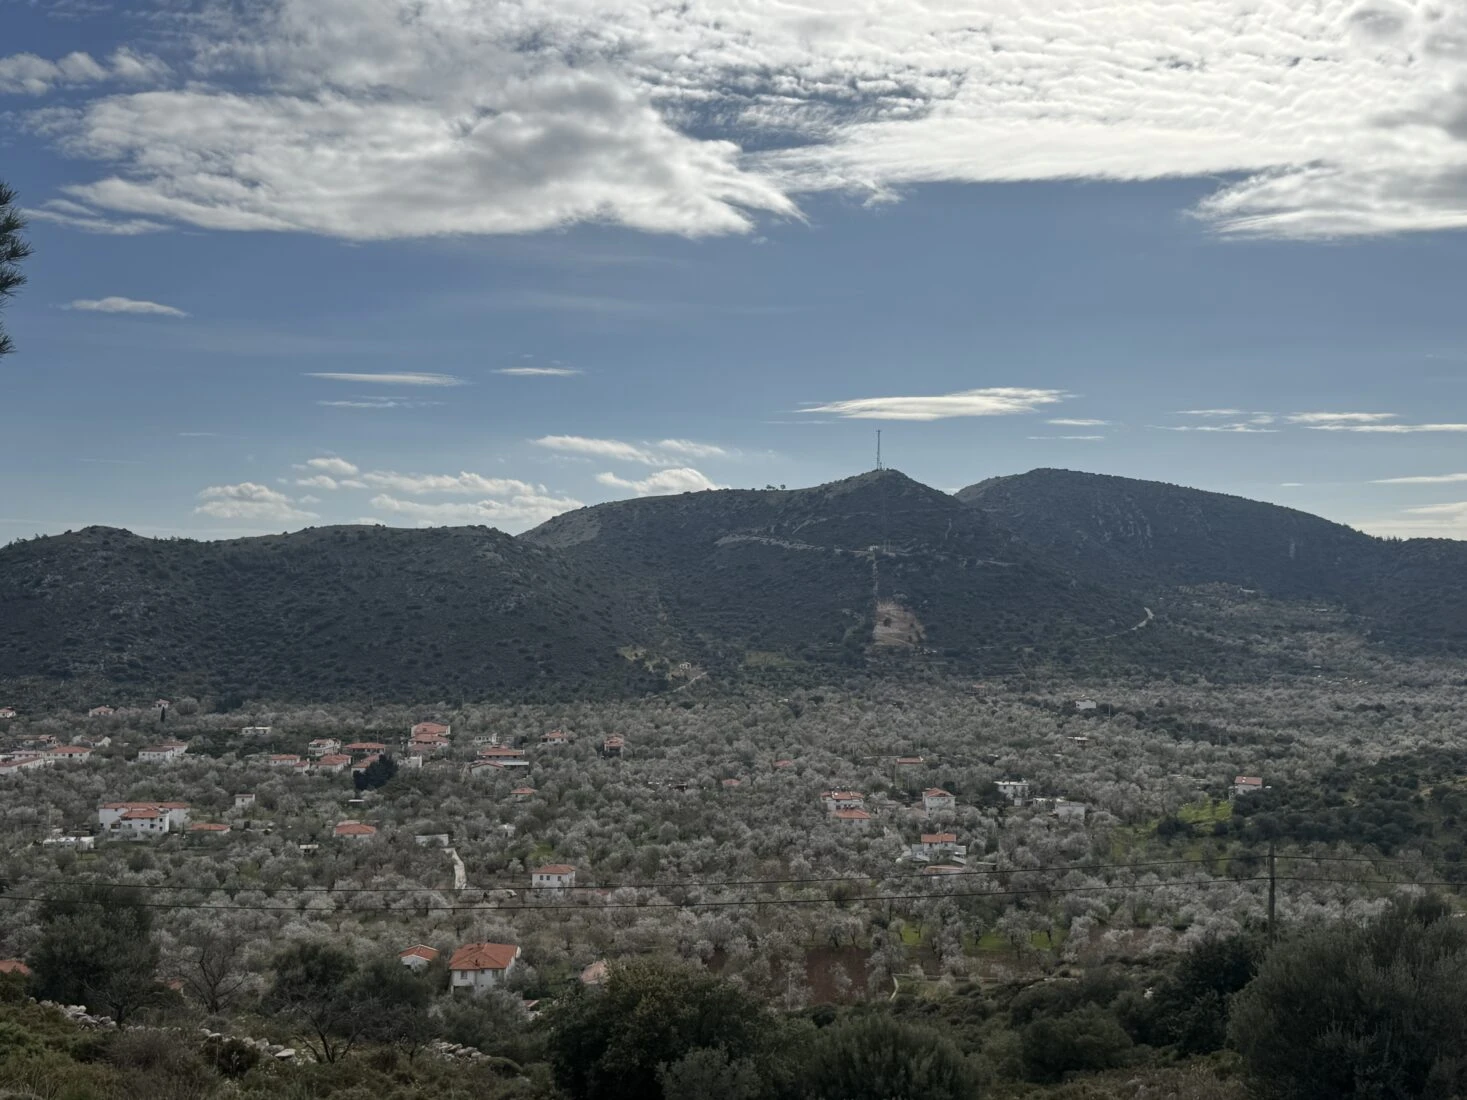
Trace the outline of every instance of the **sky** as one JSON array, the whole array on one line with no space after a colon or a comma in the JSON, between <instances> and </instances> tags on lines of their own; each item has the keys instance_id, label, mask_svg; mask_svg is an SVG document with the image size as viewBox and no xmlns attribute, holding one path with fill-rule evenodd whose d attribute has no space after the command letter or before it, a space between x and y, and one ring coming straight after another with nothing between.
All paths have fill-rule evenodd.
<instances>
[{"instance_id":1,"label":"sky","mask_svg":"<svg viewBox=\"0 0 1467 1100\"><path fill-rule=\"evenodd\" d=\"M801 0L0 0L0 171L29 217L28 284L2 314L17 351L0 360L0 541L106 523L154 536L233 537L336 523L486 524L517 533L571 508L626 497L728 487L815 485L873 468L878 429L886 464L943 490L1049 466L1167 481L1296 507L1382 535L1467 538L1467 3L1393 0L1111 0Z\"/></svg>"}]
</instances>

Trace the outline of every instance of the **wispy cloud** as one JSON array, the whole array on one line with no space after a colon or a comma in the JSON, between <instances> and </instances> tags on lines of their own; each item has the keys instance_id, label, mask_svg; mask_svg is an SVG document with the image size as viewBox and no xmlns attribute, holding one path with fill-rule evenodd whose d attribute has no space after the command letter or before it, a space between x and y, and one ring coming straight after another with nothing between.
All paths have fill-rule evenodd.
<instances>
[{"instance_id":1,"label":"wispy cloud","mask_svg":"<svg viewBox=\"0 0 1467 1100\"><path fill-rule=\"evenodd\" d=\"M1104 441L1107 437L1103 435L1031 435L1026 438L1033 440L1081 441Z\"/></svg>"},{"instance_id":2,"label":"wispy cloud","mask_svg":"<svg viewBox=\"0 0 1467 1100\"><path fill-rule=\"evenodd\" d=\"M535 445L560 453L611 459L656 467L677 467L689 458L706 459L732 459L741 457L740 452L712 444L683 439L666 439L655 442L634 443L617 439L555 435L538 438L532 441Z\"/></svg>"},{"instance_id":3,"label":"wispy cloud","mask_svg":"<svg viewBox=\"0 0 1467 1100\"><path fill-rule=\"evenodd\" d=\"M1447 473L1449 474L1409 476L1379 479L1374 479L1371 484L1439 484L1467 482L1467 473Z\"/></svg>"},{"instance_id":4,"label":"wispy cloud","mask_svg":"<svg viewBox=\"0 0 1467 1100\"><path fill-rule=\"evenodd\" d=\"M305 464L308 468L343 477L349 477L354 476L360 472L356 465L338 456L320 456L308 460Z\"/></svg>"},{"instance_id":5,"label":"wispy cloud","mask_svg":"<svg viewBox=\"0 0 1467 1100\"><path fill-rule=\"evenodd\" d=\"M539 377L569 377L583 374L583 370L561 367L513 367L498 369L493 373L510 376Z\"/></svg>"},{"instance_id":6,"label":"wispy cloud","mask_svg":"<svg viewBox=\"0 0 1467 1100\"><path fill-rule=\"evenodd\" d=\"M415 409L439 406L444 403L439 401L386 397L360 397L351 399L319 400L314 403L321 407L371 410L406 409Z\"/></svg>"},{"instance_id":7,"label":"wispy cloud","mask_svg":"<svg viewBox=\"0 0 1467 1100\"><path fill-rule=\"evenodd\" d=\"M528 497L545 494L545 489L517 479L494 478L466 471L455 474L408 474L389 471L371 471L362 475L361 480L370 486L411 495L438 494L482 494L496 496L515 496Z\"/></svg>"},{"instance_id":8,"label":"wispy cloud","mask_svg":"<svg viewBox=\"0 0 1467 1100\"><path fill-rule=\"evenodd\" d=\"M169 227L160 222L139 218L120 218L68 200L54 199L46 202L37 207L27 207L25 214L32 220L43 221L84 232L101 235L122 236L133 236L164 231Z\"/></svg>"},{"instance_id":9,"label":"wispy cloud","mask_svg":"<svg viewBox=\"0 0 1467 1100\"><path fill-rule=\"evenodd\" d=\"M659 470L644 479L626 479L609 472L596 475L597 482L606 486L630 491L638 496L665 495L721 488L695 468L680 467Z\"/></svg>"},{"instance_id":10,"label":"wispy cloud","mask_svg":"<svg viewBox=\"0 0 1467 1100\"><path fill-rule=\"evenodd\" d=\"M1176 432L1239 434L1277 434L1278 429L1266 427L1252 422L1237 422L1225 424L1186 425L1150 425L1152 429Z\"/></svg>"},{"instance_id":11,"label":"wispy cloud","mask_svg":"<svg viewBox=\"0 0 1467 1100\"><path fill-rule=\"evenodd\" d=\"M76 299L61 308L69 310L90 312L159 315L180 318L188 316L186 312L175 307L147 300L140 300L117 296L110 296L100 299Z\"/></svg>"},{"instance_id":12,"label":"wispy cloud","mask_svg":"<svg viewBox=\"0 0 1467 1100\"><path fill-rule=\"evenodd\" d=\"M1056 418L1045 421L1048 425L1075 427L1092 427L1109 426L1112 422L1104 419L1082 418Z\"/></svg>"},{"instance_id":13,"label":"wispy cloud","mask_svg":"<svg viewBox=\"0 0 1467 1100\"><path fill-rule=\"evenodd\" d=\"M1061 390L1011 387L1000 387L968 390L943 395L882 397L851 399L810 405L803 409L803 413L823 413L850 419L873 419L915 421L929 421L948 418L1024 414L1063 400L1070 395Z\"/></svg>"},{"instance_id":14,"label":"wispy cloud","mask_svg":"<svg viewBox=\"0 0 1467 1100\"><path fill-rule=\"evenodd\" d=\"M1236 417L1251 415L1245 410L1232 408L1201 408L1195 409L1177 410L1173 415L1217 418Z\"/></svg>"},{"instance_id":15,"label":"wispy cloud","mask_svg":"<svg viewBox=\"0 0 1467 1100\"><path fill-rule=\"evenodd\" d=\"M465 384L463 379L448 374L415 372L378 373L356 372L307 372L305 376L324 380L360 384L377 384L395 386L451 387Z\"/></svg>"},{"instance_id":16,"label":"wispy cloud","mask_svg":"<svg viewBox=\"0 0 1467 1100\"><path fill-rule=\"evenodd\" d=\"M22 94L39 96L58 88L72 88L114 80L141 82L155 80L166 74L167 67L156 58L140 55L126 49L118 49L108 60L98 61L86 52L74 52L55 60L50 60L31 53L21 53L0 57L0 94Z\"/></svg>"},{"instance_id":17,"label":"wispy cloud","mask_svg":"<svg viewBox=\"0 0 1467 1100\"><path fill-rule=\"evenodd\" d=\"M534 493L516 494L503 499L485 499L477 502L427 503L397 498L384 493L372 498L371 507L377 511L411 519L421 526L464 524L488 524L509 529L520 529L537 524L563 513L583 506L581 502L570 498Z\"/></svg>"},{"instance_id":18,"label":"wispy cloud","mask_svg":"<svg viewBox=\"0 0 1467 1100\"><path fill-rule=\"evenodd\" d=\"M1467 423L1384 424L1374 423L1323 423L1309 425L1311 430L1342 432L1385 434L1451 433L1467 432Z\"/></svg>"},{"instance_id":19,"label":"wispy cloud","mask_svg":"<svg viewBox=\"0 0 1467 1100\"><path fill-rule=\"evenodd\" d=\"M278 491L257 483L244 483L213 486L201 490L197 497L204 502L195 508L196 513L224 519L239 519L272 522L288 522L305 521L319 518L317 514L297 508L291 498Z\"/></svg>"},{"instance_id":20,"label":"wispy cloud","mask_svg":"<svg viewBox=\"0 0 1467 1100\"><path fill-rule=\"evenodd\" d=\"M1314 426L1319 425L1335 425L1368 424L1392 420L1397 418L1397 414L1374 412L1309 412L1288 415L1285 419L1290 423Z\"/></svg>"}]
</instances>

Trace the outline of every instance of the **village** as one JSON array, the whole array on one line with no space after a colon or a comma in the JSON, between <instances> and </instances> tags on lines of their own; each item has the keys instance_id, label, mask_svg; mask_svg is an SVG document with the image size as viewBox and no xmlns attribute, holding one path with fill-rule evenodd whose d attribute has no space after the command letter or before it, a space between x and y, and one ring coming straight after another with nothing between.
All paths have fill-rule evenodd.
<instances>
[{"instance_id":1,"label":"village","mask_svg":"<svg viewBox=\"0 0 1467 1100\"><path fill-rule=\"evenodd\" d=\"M559 708L566 722L535 724L525 707L474 716L411 717L393 731L376 719L339 734L285 710L241 726L161 700L146 708L98 706L83 714L26 719L12 707L0 711L0 782L11 805L31 804L33 825L5 829L6 849L45 882L44 852L72 851L64 867L125 881L157 882L162 866L169 897L262 900L262 907L349 923L357 891L390 910L373 918L371 939L407 967L446 966L455 993L517 986L544 991L543 974L590 982L619 956L616 909L683 899L706 921L699 902L749 900L747 936L761 937L758 903L812 893L920 891L911 926L922 944L932 905L987 906L982 920L1021 950L987 960L998 970L1051 965L1029 940L1035 930L1057 944L1095 926L1093 911L1064 917L1003 893L1041 864L1082 864L1113 845L1127 809L1111 787L1075 773L1067 783L1052 764L1066 757L1090 767L1105 755L1097 704L1084 697L1050 707L1053 743L1067 748L1028 756L999 751L976 753L974 739L912 738L889 755L854 753L823 736L803 742L786 734L761 750L728 741L723 760L706 738L679 735L629 708L623 729L605 729L611 716L582 708ZM836 965L814 964L813 984L867 986L878 971L897 981L903 966L892 957L874 967L853 931ZM1187 801L1225 805L1263 787L1260 779L1215 769L1206 779L1177 775ZM267 878L192 886L204 869L250 864L274 868ZM935 970L965 971L980 934ZM390 931L404 905L428 915L427 924ZM783 855L775 856L758 836L777 821ZM790 702L770 700L772 726L787 724ZM126 855L140 845L169 853L163 863ZM554 950L545 951L546 931L568 923L583 933L554 935ZM23 965L24 936L10 936L15 965ZM80 813L79 789L98 791L89 811ZM496 931L495 939L454 935L472 928ZM725 951L726 935L698 953ZM118 876L119 866L155 868ZM598 823L598 801L614 814ZM911 972L931 976L933 961Z\"/></svg>"}]
</instances>

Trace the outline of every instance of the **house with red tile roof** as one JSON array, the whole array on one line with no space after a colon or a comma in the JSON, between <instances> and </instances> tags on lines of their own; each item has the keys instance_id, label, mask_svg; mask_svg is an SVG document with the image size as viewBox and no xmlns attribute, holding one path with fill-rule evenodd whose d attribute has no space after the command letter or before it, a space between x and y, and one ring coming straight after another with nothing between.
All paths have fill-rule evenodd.
<instances>
[{"instance_id":1,"label":"house with red tile roof","mask_svg":"<svg viewBox=\"0 0 1467 1100\"><path fill-rule=\"evenodd\" d=\"M363 741L351 743L344 745L342 751L354 755L369 753L383 753L388 749L385 743Z\"/></svg>"},{"instance_id":2,"label":"house with red tile roof","mask_svg":"<svg viewBox=\"0 0 1467 1100\"><path fill-rule=\"evenodd\" d=\"M923 792L923 806L925 811L929 813L951 811L956 808L956 800L953 794L941 788L929 788Z\"/></svg>"},{"instance_id":3,"label":"house with red tile roof","mask_svg":"<svg viewBox=\"0 0 1467 1100\"><path fill-rule=\"evenodd\" d=\"M512 794L516 799L523 800L534 797L537 792L535 788L527 786L524 786L513 789Z\"/></svg>"},{"instance_id":4,"label":"house with red tile roof","mask_svg":"<svg viewBox=\"0 0 1467 1100\"><path fill-rule=\"evenodd\" d=\"M22 755L0 762L0 778L40 769L48 766L54 762L42 755Z\"/></svg>"},{"instance_id":5,"label":"house with red tile roof","mask_svg":"<svg viewBox=\"0 0 1467 1100\"><path fill-rule=\"evenodd\" d=\"M603 755L609 757L621 757L625 748L625 740L623 736L619 735L613 735L608 737L603 741L602 748Z\"/></svg>"},{"instance_id":6,"label":"house with red tile roof","mask_svg":"<svg viewBox=\"0 0 1467 1100\"><path fill-rule=\"evenodd\" d=\"M47 751L47 755L53 759L63 762L84 763L89 760L93 750L89 747L77 745L68 745L51 748Z\"/></svg>"},{"instance_id":7,"label":"house with red tile roof","mask_svg":"<svg viewBox=\"0 0 1467 1100\"><path fill-rule=\"evenodd\" d=\"M843 810L861 809L864 805L864 795L859 792L844 790L830 790L823 793L821 797L827 811L832 813Z\"/></svg>"},{"instance_id":8,"label":"house with red tile roof","mask_svg":"<svg viewBox=\"0 0 1467 1100\"><path fill-rule=\"evenodd\" d=\"M115 715L115 709L108 705L102 705L91 708L87 713L87 717L100 717Z\"/></svg>"},{"instance_id":9,"label":"house with red tile roof","mask_svg":"<svg viewBox=\"0 0 1467 1100\"><path fill-rule=\"evenodd\" d=\"M403 966L416 971L420 971L424 969L439 957L440 951L428 945L416 944L398 953L398 957Z\"/></svg>"},{"instance_id":10,"label":"house with red tile roof","mask_svg":"<svg viewBox=\"0 0 1467 1100\"><path fill-rule=\"evenodd\" d=\"M103 804L98 811L99 826L104 833L129 839L147 839L186 829L189 825L190 809L189 804L174 802L115 802Z\"/></svg>"},{"instance_id":11,"label":"house with red tile roof","mask_svg":"<svg viewBox=\"0 0 1467 1100\"><path fill-rule=\"evenodd\" d=\"M339 754L342 749L342 743L336 738L318 738L310 741L307 747L308 754L314 757L319 757L330 754Z\"/></svg>"},{"instance_id":12,"label":"house with red tile roof","mask_svg":"<svg viewBox=\"0 0 1467 1100\"><path fill-rule=\"evenodd\" d=\"M336 774L341 772L351 765L352 759L347 755L338 753L324 755L318 758L314 765L314 770L329 774Z\"/></svg>"},{"instance_id":13,"label":"house with red tile roof","mask_svg":"<svg viewBox=\"0 0 1467 1100\"><path fill-rule=\"evenodd\" d=\"M0 720L8 720L18 718L18 713L13 707L0 707Z\"/></svg>"},{"instance_id":14,"label":"house with red tile roof","mask_svg":"<svg viewBox=\"0 0 1467 1100\"><path fill-rule=\"evenodd\" d=\"M228 824L220 823L200 822L189 825L189 832L201 834L208 836L221 836L231 832L231 828Z\"/></svg>"},{"instance_id":15,"label":"house with red tile roof","mask_svg":"<svg viewBox=\"0 0 1467 1100\"><path fill-rule=\"evenodd\" d=\"M951 832L922 833L918 843L913 845L911 850L914 857L930 858L947 853L952 853L957 846L957 835Z\"/></svg>"},{"instance_id":16,"label":"house with red tile roof","mask_svg":"<svg viewBox=\"0 0 1467 1100\"><path fill-rule=\"evenodd\" d=\"M872 819L872 815L863 809L842 809L833 811L831 816L840 826L859 831L864 830Z\"/></svg>"},{"instance_id":17,"label":"house with red tile roof","mask_svg":"<svg viewBox=\"0 0 1467 1100\"><path fill-rule=\"evenodd\" d=\"M557 729L549 731L542 736L541 741L543 745L550 746L563 746L571 743L570 735L563 730Z\"/></svg>"},{"instance_id":18,"label":"house with red tile roof","mask_svg":"<svg viewBox=\"0 0 1467 1100\"><path fill-rule=\"evenodd\" d=\"M302 758L296 754L272 754L267 758L267 762L270 767L294 767L302 762Z\"/></svg>"},{"instance_id":19,"label":"house with red tile roof","mask_svg":"<svg viewBox=\"0 0 1467 1100\"><path fill-rule=\"evenodd\" d=\"M31 975L31 970L21 959L15 958L0 959L0 974L17 974L25 977Z\"/></svg>"},{"instance_id":20,"label":"house with red tile roof","mask_svg":"<svg viewBox=\"0 0 1467 1100\"><path fill-rule=\"evenodd\" d=\"M334 826L333 834L336 838L352 841L369 841L377 835L377 830L374 826L353 820L346 820Z\"/></svg>"},{"instance_id":21,"label":"house with red tile roof","mask_svg":"<svg viewBox=\"0 0 1467 1100\"><path fill-rule=\"evenodd\" d=\"M493 943L471 943L458 948L450 958L451 990L466 991L475 994L500 986L510 975L521 953L519 946Z\"/></svg>"},{"instance_id":22,"label":"house with red tile roof","mask_svg":"<svg viewBox=\"0 0 1467 1100\"><path fill-rule=\"evenodd\" d=\"M451 735L451 726L431 721L425 721L413 725L410 730L410 737L415 739L422 735L429 735L447 738Z\"/></svg>"}]
</instances>

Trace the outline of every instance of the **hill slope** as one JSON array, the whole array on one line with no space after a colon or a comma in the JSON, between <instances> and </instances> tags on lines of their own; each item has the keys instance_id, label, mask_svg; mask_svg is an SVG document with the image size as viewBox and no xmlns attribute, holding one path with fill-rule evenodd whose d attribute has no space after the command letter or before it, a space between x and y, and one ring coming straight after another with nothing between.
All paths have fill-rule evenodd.
<instances>
[{"instance_id":1,"label":"hill slope","mask_svg":"<svg viewBox=\"0 0 1467 1100\"><path fill-rule=\"evenodd\" d=\"M632 616L621 599L570 570L561 558L487 528L405 530L374 527L329 527L282 535L214 542L148 539L104 527L14 544L0 551L0 680L63 683L106 699L109 685L139 698L152 692L330 700L337 698L468 698L596 693L645 686L645 676L617 654Z\"/></svg>"},{"instance_id":2,"label":"hill slope","mask_svg":"<svg viewBox=\"0 0 1467 1100\"><path fill-rule=\"evenodd\" d=\"M618 584L640 604L657 608L663 631L707 659L753 650L827 656L841 647L858 650L872 638L872 607L881 606L880 620L915 615L914 630L891 632L936 650L961 651L1056 641L1065 636L1089 637L1131 626L1142 616L1139 604L1079 581L1014 539L1008 531L950 497L888 469L809 489L716 491L605 504L556 517L520 538L529 543L558 550L605 585Z\"/></svg>"},{"instance_id":3,"label":"hill slope","mask_svg":"<svg viewBox=\"0 0 1467 1100\"><path fill-rule=\"evenodd\" d=\"M1370 619L1374 634L1426 648L1459 651L1467 647L1467 544L1448 540L1384 540L1294 509L1164 483L1042 468L1020 475L990 479L958 491L957 499L1013 530L1016 536L1094 582L1146 591L1173 585L1224 583L1258 590L1275 598L1331 599Z\"/></svg>"}]
</instances>

